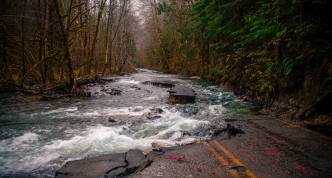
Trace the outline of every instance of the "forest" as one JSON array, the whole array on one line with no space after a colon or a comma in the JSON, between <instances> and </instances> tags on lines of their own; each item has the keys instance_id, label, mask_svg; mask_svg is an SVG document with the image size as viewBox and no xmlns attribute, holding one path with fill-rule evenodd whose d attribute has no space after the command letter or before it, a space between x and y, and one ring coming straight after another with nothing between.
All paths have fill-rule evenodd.
<instances>
[{"instance_id":1,"label":"forest","mask_svg":"<svg viewBox=\"0 0 332 178\"><path fill-rule=\"evenodd\" d=\"M171 73L179 73L184 75L199 76L214 83L235 86L241 89L246 89L262 94L265 99L275 98L298 108L313 110L318 101L324 100L325 114L330 114L332 60L332 25L330 21L332 14L330 10L332 6L332 2L324 0L196 0L170 0L156 3L155 8L150 10L150 17L147 21L146 30L149 35L145 37L148 41L144 47L144 52L138 51L138 59L141 66L153 68Z\"/></svg>"},{"instance_id":2,"label":"forest","mask_svg":"<svg viewBox=\"0 0 332 178\"><path fill-rule=\"evenodd\" d=\"M133 70L132 60L136 55L136 46L132 29L138 24L132 11L132 4L130 0L102 0L98 1L80 0L13 0L15 1L4 0L1 4L1 14L0 23L1 55L0 72L2 77L0 84L2 90L6 91L13 90L13 87L22 88L30 83L36 83L44 85L57 85L64 86L68 88L75 88L77 79L90 77L99 73L107 74L112 73L118 73L123 70Z\"/></svg>"},{"instance_id":3,"label":"forest","mask_svg":"<svg viewBox=\"0 0 332 178\"><path fill-rule=\"evenodd\" d=\"M134 71L136 67L140 67L158 70L165 72L191 76L198 76L214 83L228 85L261 93L267 98L278 98L300 108L310 107L324 98L331 98L332 60L332 24L330 23L332 2L327 0L65 0L61 1L57 0L2 0L0 19L0 71L1 75L0 84L1 91L10 91L14 88L22 88L31 81L44 85L58 85L75 88L77 80L101 74L116 74L122 71Z\"/></svg>"}]
</instances>

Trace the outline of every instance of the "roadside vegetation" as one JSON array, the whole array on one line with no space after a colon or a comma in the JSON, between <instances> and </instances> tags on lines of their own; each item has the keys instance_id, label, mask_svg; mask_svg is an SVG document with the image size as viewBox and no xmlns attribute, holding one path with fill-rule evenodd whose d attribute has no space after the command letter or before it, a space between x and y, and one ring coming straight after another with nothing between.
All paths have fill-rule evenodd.
<instances>
[{"instance_id":1,"label":"roadside vegetation","mask_svg":"<svg viewBox=\"0 0 332 178\"><path fill-rule=\"evenodd\" d=\"M283 101L289 105L308 110L315 110L316 103L331 95L332 59L332 35L331 12L332 2L321 0L168 0L162 1L150 0L146 4L148 10L145 28L148 40L138 52L139 65L172 73L180 73L186 75L199 76L215 83L221 83L247 89L264 94L266 98L276 98Z\"/></svg>"}]
</instances>

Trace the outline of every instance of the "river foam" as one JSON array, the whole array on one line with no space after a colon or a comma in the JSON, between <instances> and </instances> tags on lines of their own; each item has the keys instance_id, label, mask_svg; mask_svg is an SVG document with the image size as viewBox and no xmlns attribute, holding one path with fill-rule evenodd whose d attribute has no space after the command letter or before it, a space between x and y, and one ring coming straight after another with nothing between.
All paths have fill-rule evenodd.
<instances>
[{"instance_id":1,"label":"river foam","mask_svg":"<svg viewBox=\"0 0 332 178\"><path fill-rule=\"evenodd\" d=\"M146 69L146 72L134 74L130 77L119 77L115 82L98 85L89 86L90 90L101 94L92 96L91 98L49 102L41 102L31 103L27 106L23 105L4 106L0 107L0 112L6 112L0 118L0 142L0 176L19 177L54 177L55 171L68 161L106 154L123 152L135 148L144 150L152 147L150 143L155 142L174 146L178 144L191 142L197 138L208 139L211 127L211 118L220 121L237 112L247 112L245 106L234 100L238 99L232 94L201 80L186 80L176 75L169 75L154 73ZM194 89L197 93L196 102L182 105L167 105L168 89L149 85L142 85L143 81L150 81L167 82L187 86ZM106 89L110 90L114 88L121 90L122 95L111 95L101 90ZM125 119L125 123L116 121L116 123L107 122L109 117ZM152 113L150 118L141 116L148 112ZM131 88L134 84L138 87ZM114 125L120 123L122 125Z\"/></svg>"}]
</instances>

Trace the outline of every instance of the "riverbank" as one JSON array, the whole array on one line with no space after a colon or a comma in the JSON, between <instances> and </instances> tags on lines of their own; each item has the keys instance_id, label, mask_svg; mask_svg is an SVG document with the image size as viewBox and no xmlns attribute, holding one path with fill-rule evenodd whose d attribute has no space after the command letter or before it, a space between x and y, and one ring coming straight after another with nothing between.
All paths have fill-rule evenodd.
<instances>
[{"instance_id":1,"label":"riverbank","mask_svg":"<svg viewBox=\"0 0 332 178\"><path fill-rule=\"evenodd\" d=\"M17 86L12 86L12 89L8 90L1 90L0 97L0 105L8 103L18 103L22 102L25 103L35 101L44 101L60 99L69 99L75 97L90 97L92 93L88 91L88 86L94 86L98 84L103 84L113 82L113 80L103 79L102 73L97 73L99 74L83 77L76 79L75 84L76 82L74 89L64 83L62 84L49 84L42 85L32 79L27 79L22 89ZM135 70L128 72L121 72L118 74L111 74L107 76L116 77L130 75L138 72Z\"/></svg>"}]
</instances>

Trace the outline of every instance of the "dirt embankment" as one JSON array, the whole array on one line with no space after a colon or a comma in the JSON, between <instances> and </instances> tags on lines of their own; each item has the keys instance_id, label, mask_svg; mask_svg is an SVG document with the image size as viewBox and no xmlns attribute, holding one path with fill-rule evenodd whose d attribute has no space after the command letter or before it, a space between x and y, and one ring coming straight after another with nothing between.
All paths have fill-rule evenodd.
<instances>
[{"instance_id":1,"label":"dirt embankment","mask_svg":"<svg viewBox=\"0 0 332 178\"><path fill-rule=\"evenodd\" d=\"M332 92L327 90L326 91L318 90L310 92L305 93L300 91L292 93L288 92L280 93L278 97L269 97L264 93L257 91L236 88L233 93L237 95L244 101L255 103L260 105L264 108L259 112L264 115L268 115L271 117L275 117L283 119L293 120L297 120L301 121L303 126L308 128L328 135L332 135Z\"/></svg>"}]
</instances>

